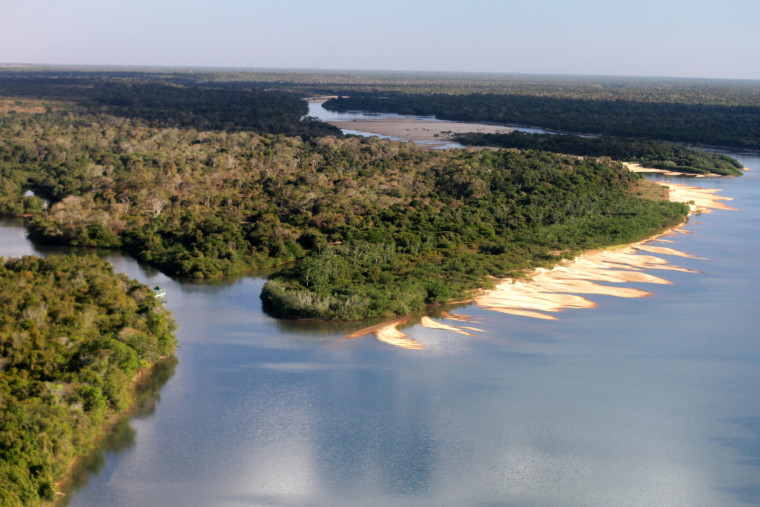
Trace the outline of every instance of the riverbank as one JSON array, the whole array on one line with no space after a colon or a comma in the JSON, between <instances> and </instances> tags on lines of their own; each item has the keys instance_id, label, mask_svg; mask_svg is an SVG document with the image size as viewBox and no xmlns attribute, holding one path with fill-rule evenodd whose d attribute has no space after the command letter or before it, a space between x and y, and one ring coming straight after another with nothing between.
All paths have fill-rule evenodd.
<instances>
[{"instance_id":1,"label":"riverbank","mask_svg":"<svg viewBox=\"0 0 760 507\"><path fill-rule=\"evenodd\" d=\"M89 452L75 457L68 466L66 471L63 475L55 484L56 496L53 501L41 503L44 506L52 507L67 505L69 496L86 483L89 476L98 466L101 462L103 453L111 449L118 449L123 439L119 430L130 434L129 420L142 414L147 414L154 410L160 388L171 378L178 362L174 354L167 356L163 356L151 365L138 371L133 378L128 388L131 394L131 401L128 407L121 411L110 413L102 423L100 432L91 440Z\"/></svg>"},{"instance_id":2,"label":"riverbank","mask_svg":"<svg viewBox=\"0 0 760 507\"><path fill-rule=\"evenodd\" d=\"M556 313L568 309L594 309L598 304L586 296L601 295L628 298L640 298L651 296L652 292L626 285L633 283L661 285L670 284L670 280L645 272L651 270L696 273L697 271L672 264L668 260L651 254L697 259L689 254L664 246L653 245L652 243L668 243L667 235L688 233L683 223L645 240L631 244L586 252L572 260L563 262L551 269L540 268L535 270L524 279L505 278L499 281L494 289L484 291L472 300L477 306L489 310L512 315L547 320L557 320ZM736 210L723 202L732 198L717 195L718 189L706 189L683 184L656 182L668 188L670 201L690 203L690 214L710 213L714 210ZM398 328L409 321L399 319L354 332L349 338L372 334L384 343L411 350L423 350L423 346ZM473 327L441 323L424 316L420 322L421 327L448 331L475 337ZM445 313L441 317L446 320L462 321Z\"/></svg>"}]
</instances>

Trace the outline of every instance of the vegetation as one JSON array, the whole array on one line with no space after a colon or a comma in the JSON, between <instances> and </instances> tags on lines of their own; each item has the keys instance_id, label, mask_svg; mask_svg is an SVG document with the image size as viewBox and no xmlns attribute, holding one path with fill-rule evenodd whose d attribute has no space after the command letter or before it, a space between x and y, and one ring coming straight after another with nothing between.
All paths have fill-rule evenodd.
<instances>
[{"instance_id":1,"label":"vegetation","mask_svg":"<svg viewBox=\"0 0 760 507\"><path fill-rule=\"evenodd\" d=\"M531 151L425 151L413 145L371 139L324 137L287 137L238 129L198 130L203 114L189 122L160 120L147 113L127 114L107 108L98 114L60 101L41 101L46 112L16 111L0 117L0 212L28 216L30 237L40 242L123 249L170 274L203 279L232 275L301 260L270 281L262 296L267 309L276 315L348 319L404 313L458 296L487 283L489 278L556 261L555 250L567 255L580 249L635 240L682 219L687 209L682 205L645 201L634 196L642 180L611 160L582 159ZM215 95L197 89L168 90L169 104L186 104L206 95L213 104ZM137 85L132 104L143 101L142 83ZM59 95L74 94L67 83Z\"/></svg>"},{"instance_id":2,"label":"vegetation","mask_svg":"<svg viewBox=\"0 0 760 507\"><path fill-rule=\"evenodd\" d=\"M664 83L567 80L562 81L492 76L308 74L47 70L25 69L0 72L0 216L26 216L30 237L39 242L122 249L172 275L203 279L239 274L262 267L285 266L263 287L264 308L278 316L346 320L406 313L466 296L495 277L512 275L574 255L579 250L638 240L684 220L688 206L666 201L661 191L607 156L727 170L731 162L660 143L608 139L578 157L540 151L558 139L524 138L521 149L425 151L415 146L376 139L345 138L334 128L307 117L303 93L365 93L366 98L335 101L336 107L385 108L466 119L535 124L564 130L611 132L622 124L620 135L756 147L760 93L748 83L694 85L689 82ZM134 376L174 350L173 323L150 289L113 273L109 266L93 257L26 258L0 261L0 504L33 505L53 497L56 481L74 457L85 453L110 417L134 403ZM564 145L550 149L575 153ZM574 139L578 151L585 141Z\"/></svg>"},{"instance_id":3,"label":"vegetation","mask_svg":"<svg viewBox=\"0 0 760 507\"><path fill-rule=\"evenodd\" d=\"M747 149L760 149L760 106L707 105L700 103L648 102L632 100L592 98L569 98L537 95L497 94L478 94L456 95L436 93L432 94L410 94L351 96L332 99L324 104L325 108L339 111L354 110L435 116L440 119L463 121L483 121L504 124L534 126L568 132L663 140Z\"/></svg>"},{"instance_id":4,"label":"vegetation","mask_svg":"<svg viewBox=\"0 0 760 507\"><path fill-rule=\"evenodd\" d=\"M647 167L677 172L701 174L715 174L729 176L738 176L743 174L743 167L738 161L724 154L692 149L673 143L607 136L603 137L583 137L574 135L530 134L516 131L508 134L467 133L455 136L457 142L467 145L525 149L536 149L581 156L599 157L604 156L617 160L634 162Z\"/></svg>"},{"instance_id":5,"label":"vegetation","mask_svg":"<svg viewBox=\"0 0 760 507\"><path fill-rule=\"evenodd\" d=\"M109 264L95 257L66 256L43 259L32 257L0 260L0 435L0 505L34 505L54 499L56 481L60 479L75 457L87 453L109 418L131 406L134 399L133 384L137 374L174 351L175 341L172 333L175 325L170 315L156 299L152 290L122 275L114 274Z\"/></svg>"},{"instance_id":6,"label":"vegetation","mask_svg":"<svg viewBox=\"0 0 760 507\"><path fill-rule=\"evenodd\" d=\"M546 75L434 72L313 71L214 70L206 69L135 69L61 68L37 66L5 67L0 71L0 75L19 80L70 80L97 79L170 83L187 87L195 86L234 89L281 90L305 95L368 95L385 96L401 94L494 95L522 95L571 99L681 104L691 105L760 106L760 81L713 79Z\"/></svg>"},{"instance_id":7,"label":"vegetation","mask_svg":"<svg viewBox=\"0 0 760 507\"><path fill-rule=\"evenodd\" d=\"M687 210L684 204L647 200L635 196L643 181L611 160L587 160L541 152L502 151L454 152L446 165L432 165L419 180L431 182L429 186L363 219L365 226L346 230L340 244L327 245L272 277L261 294L266 309L277 316L352 319L408 313L428 305L465 297L475 288L487 286L491 277L518 276L525 269L556 263L560 259L573 256L580 250L637 240L682 220Z\"/></svg>"},{"instance_id":8,"label":"vegetation","mask_svg":"<svg viewBox=\"0 0 760 507\"><path fill-rule=\"evenodd\" d=\"M467 151L428 152L414 146L378 140L322 138L308 140L250 133L147 127L142 121L106 115L91 116L63 110L40 115L13 114L0 119L1 208L7 213L28 214L30 237L42 242L123 249L171 274L202 279L237 274L302 258L308 252L318 255L331 243L358 241L404 248L412 265L440 265L433 278L449 270L452 285L474 287L493 269L455 269L459 256L483 255L492 241L535 241L527 236L514 237L513 232L553 225L588 214L588 218L617 213L622 220L627 213L596 197L604 189L622 197L637 179L612 162L584 161L534 152L474 153ZM615 242L648 232L636 226L627 235L611 234L605 239L591 233L586 241ZM560 235L547 249L583 248ZM50 202L45 210L36 198L21 198L27 188ZM588 193L594 202L581 206L577 193ZM440 263L419 253L432 251L446 259ZM513 261L500 271L530 267ZM567 210L557 206L566 200Z\"/></svg>"},{"instance_id":9,"label":"vegetation","mask_svg":"<svg viewBox=\"0 0 760 507\"><path fill-rule=\"evenodd\" d=\"M95 75L28 77L0 74L0 96L54 100L57 102L47 104L47 109L56 109L141 119L144 124L156 127L170 127L233 131L244 130L309 138L314 136L331 135L341 136L340 130L325 123L302 118L308 113L308 106L297 94L279 91L263 91L250 88L230 89L185 86L163 81L121 78L113 75L101 76Z\"/></svg>"}]
</instances>

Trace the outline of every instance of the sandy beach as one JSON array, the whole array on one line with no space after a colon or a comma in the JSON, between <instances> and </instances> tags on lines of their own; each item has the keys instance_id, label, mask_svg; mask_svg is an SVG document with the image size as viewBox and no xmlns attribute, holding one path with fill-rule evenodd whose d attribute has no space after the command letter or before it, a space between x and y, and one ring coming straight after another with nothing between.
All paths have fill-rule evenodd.
<instances>
[{"instance_id":1,"label":"sandy beach","mask_svg":"<svg viewBox=\"0 0 760 507\"><path fill-rule=\"evenodd\" d=\"M472 300L479 307L494 311L518 316L550 320L557 320L556 313L566 309L590 309L597 305L590 297L601 295L629 298L649 297L653 292L629 284L670 284L667 279L645 272L652 270L694 272L669 262L660 256L695 258L687 253L656 244L667 242L666 235L689 232L678 226L660 235L634 244L587 252L570 261L561 263L552 269L537 269L526 279L501 279L493 290L484 291ZM426 143L428 147L450 142L450 135L467 132L506 133L515 130L504 126L409 118L370 118L348 121L328 122L342 129L379 134L402 140ZM717 195L718 189L706 189L683 184L660 181L669 191L669 200L690 203L690 214L709 213L713 210L734 210L724 202L731 199ZM390 345L411 350L420 350L424 347L398 328L409 323L405 317L360 330L347 337L352 338L372 334L379 340ZM428 317L422 317L419 323L422 327L470 336L482 330L464 325L467 317L451 315L444 312L439 320L449 320L453 323L443 323ZM633 172L657 173L666 176L680 176L684 174L648 168L632 163L623 163ZM323 101L325 97L314 97L313 101ZM712 175L695 175L701 177Z\"/></svg>"},{"instance_id":2,"label":"sandy beach","mask_svg":"<svg viewBox=\"0 0 760 507\"><path fill-rule=\"evenodd\" d=\"M649 297L653 292L629 284L663 285L672 283L665 278L646 271L675 271L695 273L697 272L674 264L658 255L695 259L699 259L685 252L656 244L669 242L665 237L679 233L689 233L681 225L652 238L634 244L587 252L570 261L564 262L551 269L537 269L526 279L501 279L494 289L485 291L473 299L474 303L484 309L517 316L548 320L557 320L556 313L568 309L589 309L597 306L590 297L601 295L629 298ZM701 188L668 182L657 182L668 187L671 201L690 202L691 214L709 213L716 209L734 210L722 201L731 199L717 195L718 190ZM381 341L390 345L411 350L422 350L424 346L400 330L399 326L408 323L408 319L397 319L357 331L347 338L353 338L373 334ZM443 312L440 320L450 320L451 324L441 322L424 316L419 323L423 327L473 337L483 330L465 325L471 318Z\"/></svg>"},{"instance_id":3,"label":"sandy beach","mask_svg":"<svg viewBox=\"0 0 760 507\"><path fill-rule=\"evenodd\" d=\"M626 246L587 252L569 262L563 263L550 270L536 270L528 281L508 279L502 280L494 290L486 291L473 300L478 306L499 312L545 319L557 320L554 313L571 308L594 308L596 304L584 296L598 294L627 298L637 298L649 296L651 292L626 286L631 283L669 284L669 280L644 272L648 270L694 271L672 264L664 258L648 255L653 254L695 259L696 257L672 248L651 244L661 240L663 236L682 231L682 225L653 238ZM733 210L722 201L731 199L719 196L716 189L704 189L688 185L665 182L657 182L668 187L671 201L690 202L691 214L708 213L715 209ZM599 282L621 284L626 285L604 285Z\"/></svg>"},{"instance_id":4,"label":"sandy beach","mask_svg":"<svg viewBox=\"0 0 760 507\"><path fill-rule=\"evenodd\" d=\"M639 164L630 162L622 162L631 172L642 173L660 174L664 176L682 176L698 178L715 177L727 177L722 175L712 173L702 174L688 173L645 167ZM749 171L748 167L743 167L743 171Z\"/></svg>"}]
</instances>

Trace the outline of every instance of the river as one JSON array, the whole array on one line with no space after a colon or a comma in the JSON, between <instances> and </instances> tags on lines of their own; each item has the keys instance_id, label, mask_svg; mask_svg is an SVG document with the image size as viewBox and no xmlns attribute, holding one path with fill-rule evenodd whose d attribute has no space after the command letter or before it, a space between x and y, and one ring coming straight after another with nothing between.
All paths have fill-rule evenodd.
<instances>
[{"instance_id":1,"label":"river","mask_svg":"<svg viewBox=\"0 0 760 507\"><path fill-rule=\"evenodd\" d=\"M760 272L755 255L760 245L760 154L732 154L753 171L738 179L682 179L693 184L721 189L738 211L720 211L692 217L687 227L692 234L673 235L671 247L699 257L672 260L699 273L668 272L669 285L638 284L654 294L642 300L595 296L598 308L562 311L555 322L506 315L471 306L456 310L480 330L472 337L415 325L403 330L425 347L416 351L395 348L370 336L347 340L348 328L279 321L262 313L259 295L265 280L252 277L211 285L178 282L117 253L107 255L117 270L148 284L167 287L167 304L179 323L176 371L162 389L153 409L131 419L124 438L98 453L97 465L68 499L71 506L418 505L678 505L699 506L760 504L760 318L759 303ZM0 255L48 254L27 241L18 223L0 224Z\"/></svg>"}]
</instances>

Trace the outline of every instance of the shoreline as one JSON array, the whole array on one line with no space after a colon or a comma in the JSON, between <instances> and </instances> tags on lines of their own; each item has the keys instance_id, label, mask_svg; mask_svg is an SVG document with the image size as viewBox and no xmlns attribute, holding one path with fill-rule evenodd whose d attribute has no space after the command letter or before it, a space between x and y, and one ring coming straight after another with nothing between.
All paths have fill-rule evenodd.
<instances>
[{"instance_id":1,"label":"shoreline","mask_svg":"<svg viewBox=\"0 0 760 507\"><path fill-rule=\"evenodd\" d=\"M156 362L138 371L130 383L129 389L132 391L134 398L131 404L123 410L107 415L100 430L90 443L91 447L88 452L77 456L67 465L65 473L54 484L55 497L52 501L42 502L42 506L55 507L65 501L81 486L77 482L77 476L82 472L79 467L86 466L86 462L94 453L101 453L108 449L99 448L103 443L114 431L120 423L128 421L134 416L140 413L146 400L155 395L168 379L164 380L158 388L151 387L153 378L160 378L161 368L172 367L172 363L176 365L177 360L173 352L172 355L160 357Z\"/></svg>"},{"instance_id":2,"label":"shoreline","mask_svg":"<svg viewBox=\"0 0 760 507\"><path fill-rule=\"evenodd\" d=\"M733 198L716 195L719 189L705 189L684 184L656 181L669 189L669 200L689 203L691 209L684 222L638 242L583 252L572 260L562 262L550 269L538 268L532 271L527 279L500 279L494 289L484 290L469 301L484 309L517 316L547 320L557 320L555 313L568 309L594 309L598 304L585 296L601 295L628 298L641 298L651 296L653 292L626 285L633 283L660 285L670 284L670 280L645 272L652 270L694 273L698 271L673 264L659 255L705 260L666 246L651 245L650 243L669 243L668 235L691 233L683 228L692 215L711 212L715 210L736 210L722 202ZM408 317L374 325L351 334L348 339L373 333L379 341L408 350L423 350L424 346L398 328L409 321ZM422 317L419 323L424 328L447 331L471 337L477 336L471 332L481 330L466 326L440 323L428 317ZM449 315L444 312L440 318L457 322L465 320L460 316Z\"/></svg>"},{"instance_id":3,"label":"shoreline","mask_svg":"<svg viewBox=\"0 0 760 507\"><path fill-rule=\"evenodd\" d=\"M665 176L689 177L700 178L712 178L735 177L737 176L730 176L712 173L688 173L654 168L642 166L641 164L630 162L620 162L632 172L637 173L659 174ZM742 167L743 171L748 172L750 168Z\"/></svg>"}]
</instances>

